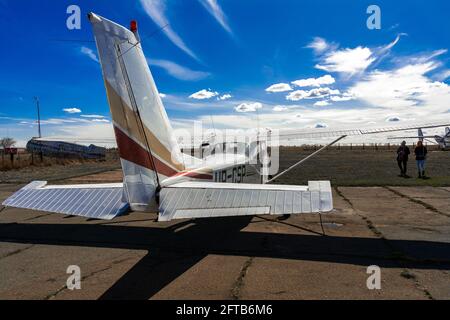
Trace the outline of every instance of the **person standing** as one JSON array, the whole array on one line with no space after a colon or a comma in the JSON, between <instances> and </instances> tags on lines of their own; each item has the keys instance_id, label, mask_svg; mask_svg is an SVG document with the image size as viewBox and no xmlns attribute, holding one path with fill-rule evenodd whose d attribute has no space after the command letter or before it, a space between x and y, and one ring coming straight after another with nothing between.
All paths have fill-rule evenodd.
<instances>
[{"instance_id":1,"label":"person standing","mask_svg":"<svg viewBox=\"0 0 450 320\"><path fill-rule=\"evenodd\" d=\"M425 165L427 153L427 148L424 146L422 141L418 141L414 151L416 158L417 165L418 171L418 178L422 178L424 179L426 178L425 173Z\"/></svg>"},{"instance_id":2,"label":"person standing","mask_svg":"<svg viewBox=\"0 0 450 320\"><path fill-rule=\"evenodd\" d=\"M403 177L407 177L407 165L408 159L410 152L409 148L406 145L406 141L402 141L402 143L401 144L397 150L397 162L400 169L400 176Z\"/></svg>"}]
</instances>

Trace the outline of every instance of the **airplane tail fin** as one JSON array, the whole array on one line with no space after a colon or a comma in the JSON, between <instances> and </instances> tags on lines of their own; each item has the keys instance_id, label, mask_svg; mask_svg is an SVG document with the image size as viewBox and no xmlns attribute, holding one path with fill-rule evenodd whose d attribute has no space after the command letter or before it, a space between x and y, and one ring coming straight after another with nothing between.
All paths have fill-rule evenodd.
<instances>
[{"instance_id":1,"label":"airplane tail fin","mask_svg":"<svg viewBox=\"0 0 450 320\"><path fill-rule=\"evenodd\" d=\"M419 128L418 131L418 136L419 140L423 142L424 141L424 137L423 132L421 128Z\"/></svg>"},{"instance_id":2,"label":"airplane tail fin","mask_svg":"<svg viewBox=\"0 0 450 320\"><path fill-rule=\"evenodd\" d=\"M184 169L181 152L175 137L142 49L137 30L136 22L131 22L131 31L91 12L88 17L92 25L97 47L109 104L124 177L124 189L132 210L146 210L159 189L160 181L176 174Z\"/></svg>"}]
</instances>

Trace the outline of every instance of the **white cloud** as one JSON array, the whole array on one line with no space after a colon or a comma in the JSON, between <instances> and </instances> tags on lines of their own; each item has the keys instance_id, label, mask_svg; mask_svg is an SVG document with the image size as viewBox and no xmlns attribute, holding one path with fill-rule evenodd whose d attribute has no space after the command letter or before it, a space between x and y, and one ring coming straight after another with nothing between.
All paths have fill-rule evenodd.
<instances>
[{"instance_id":1,"label":"white cloud","mask_svg":"<svg viewBox=\"0 0 450 320\"><path fill-rule=\"evenodd\" d=\"M435 79L439 81L443 81L450 77L450 69L446 69L438 73L434 76Z\"/></svg>"},{"instance_id":2,"label":"white cloud","mask_svg":"<svg viewBox=\"0 0 450 320\"><path fill-rule=\"evenodd\" d=\"M317 88L310 90L297 90L290 93L286 98L288 100L294 101L298 101L304 99L313 99L326 97L330 95L336 95L340 94L340 91L336 89L331 89L327 87L319 87L321 88Z\"/></svg>"},{"instance_id":3,"label":"white cloud","mask_svg":"<svg viewBox=\"0 0 450 320\"><path fill-rule=\"evenodd\" d=\"M92 122L100 122L109 123L109 120L105 119L93 119Z\"/></svg>"},{"instance_id":4,"label":"white cloud","mask_svg":"<svg viewBox=\"0 0 450 320\"><path fill-rule=\"evenodd\" d=\"M275 106L272 110L276 112L281 112L287 110L288 110L288 108L283 106Z\"/></svg>"},{"instance_id":5,"label":"white cloud","mask_svg":"<svg viewBox=\"0 0 450 320\"><path fill-rule=\"evenodd\" d=\"M322 107L323 106L327 106L331 104L328 101L324 100L321 101L318 101L314 103L314 106Z\"/></svg>"},{"instance_id":6,"label":"white cloud","mask_svg":"<svg viewBox=\"0 0 450 320\"><path fill-rule=\"evenodd\" d=\"M351 50L348 48L327 53L321 63L314 66L318 69L323 70L329 72L335 72L347 74L352 75L362 72L368 68L376 59L372 54L371 48L363 47L359 46Z\"/></svg>"},{"instance_id":7,"label":"white cloud","mask_svg":"<svg viewBox=\"0 0 450 320\"><path fill-rule=\"evenodd\" d=\"M316 54L320 54L329 49L331 46L330 44L326 42L326 40L320 37L315 37L312 42L307 45L307 48L309 48L313 49Z\"/></svg>"},{"instance_id":8,"label":"white cloud","mask_svg":"<svg viewBox=\"0 0 450 320\"><path fill-rule=\"evenodd\" d=\"M218 92L214 92L209 89L203 89L199 91L190 95L189 98L196 99L200 100L209 99L213 97L218 96L219 94Z\"/></svg>"},{"instance_id":9,"label":"white cloud","mask_svg":"<svg viewBox=\"0 0 450 320\"><path fill-rule=\"evenodd\" d=\"M160 98L165 98L167 95L163 93L159 93Z\"/></svg>"},{"instance_id":10,"label":"white cloud","mask_svg":"<svg viewBox=\"0 0 450 320\"><path fill-rule=\"evenodd\" d=\"M177 79L187 81L194 81L203 79L211 75L210 73L202 71L196 71L167 60L147 59L148 63L152 66L156 66L164 69L168 74Z\"/></svg>"},{"instance_id":11,"label":"white cloud","mask_svg":"<svg viewBox=\"0 0 450 320\"><path fill-rule=\"evenodd\" d=\"M262 108L262 104L257 102L252 102L254 103L243 103L235 107L235 110L238 112L254 112L258 109L260 109Z\"/></svg>"},{"instance_id":12,"label":"white cloud","mask_svg":"<svg viewBox=\"0 0 450 320\"><path fill-rule=\"evenodd\" d=\"M386 122L398 122L402 120L398 117L396 116L390 116L392 117L388 117L386 120Z\"/></svg>"},{"instance_id":13,"label":"white cloud","mask_svg":"<svg viewBox=\"0 0 450 320\"><path fill-rule=\"evenodd\" d=\"M228 94L224 94L220 96L216 99L218 100L222 100L221 101L230 99L231 97L232 99L232 95Z\"/></svg>"},{"instance_id":14,"label":"white cloud","mask_svg":"<svg viewBox=\"0 0 450 320\"><path fill-rule=\"evenodd\" d=\"M335 79L331 76L330 75L326 75L318 78L314 78L302 79L290 82L296 86L301 87L319 87L322 85L329 85L335 83Z\"/></svg>"},{"instance_id":15,"label":"white cloud","mask_svg":"<svg viewBox=\"0 0 450 320\"><path fill-rule=\"evenodd\" d=\"M360 81L354 84L348 91L358 99L365 101L370 105L385 108L410 108L416 106L426 105L426 109L422 108L420 109L429 111L442 112L448 108L448 101L450 101L450 88L446 83L429 80L426 74L435 69L438 65L437 63L430 61L425 63L412 65L407 65L396 69L385 71L381 71L377 70L370 73Z\"/></svg>"},{"instance_id":16,"label":"white cloud","mask_svg":"<svg viewBox=\"0 0 450 320\"><path fill-rule=\"evenodd\" d=\"M355 48L348 48L338 49L338 45L332 46L327 44L325 40L320 38L322 41L313 41L308 47L312 48L317 54L317 48L325 48L323 54L319 57L320 62L314 66L315 68L329 72L335 72L344 74L348 76L354 76L352 75L363 73L369 66L373 65L375 61L381 61L399 41L401 36L406 34L399 34L394 40L385 46L377 47L372 49L364 46L358 46Z\"/></svg>"},{"instance_id":17,"label":"white cloud","mask_svg":"<svg viewBox=\"0 0 450 320\"><path fill-rule=\"evenodd\" d=\"M347 92L346 92L341 95L334 95L330 97L330 100L336 102L348 101L353 100L356 98L351 94Z\"/></svg>"},{"instance_id":18,"label":"white cloud","mask_svg":"<svg viewBox=\"0 0 450 320\"><path fill-rule=\"evenodd\" d=\"M192 50L188 48L184 42L180 37L172 28L165 14L166 8L166 4L165 0L139 0L144 10L147 14L160 28L164 27L163 31L166 35L172 42L175 45L194 59L199 60Z\"/></svg>"},{"instance_id":19,"label":"white cloud","mask_svg":"<svg viewBox=\"0 0 450 320\"><path fill-rule=\"evenodd\" d=\"M64 108L63 110L64 112L72 114L77 113L81 113L81 110L78 108Z\"/></svg>"},{"instance_id":20,"label":"white cloud","mask_svg":"<svg viewBox=\"0 0 450 320\"><path fill-rule=\"evenodd\" d=\"M81 53L85 54L87 56L94 61L98 63L99 63L99 61L96 55L93 50L87 47L83 46L81 48Z\"/></svg>"},{"instance_id":21,"label":"white cloud","mask_svg":"<svg viewBox=\"0 0 450 320\"><path fill-rule=\"evenodd\" d=\"M227 21L227 18L224 13L222 9L218 3L217 0L199 0L200 2L207 10L216 20L228 33L232 34L232 31Z\"/></svg>"},{"instance_id":22,"label":"white cloud","mask_svg":"<svg viewBox=\"0 0 450 320\"><path fill-rule=\"evenodd\" d=\"M88 118L100 118L98 119L102 118L105 118L105 116L101 115L97 115L93 114L91 115L80 115L81 117Z\"/></svg>"},{"instance_id":23,"label":"white cloud","mask_svg":"<svg viewBox=\"0 0 450 320\"><path fill-rule=\"evenodd\" d=\"M401 36L407 35L404 33L400 33L402 34L397 35L397 37L390 43L376 50L376 54L377 56L381 56L387 52L396 45L399 41Z\"/></svg>"},{"instance_id":24,"label":"white cloud","mask_svg":"<svg viewBox=\"0 0 450 320\"><path fill-rule=\"evenodd\" d=\"M293 90L291 86L289 84L285 83L276 83L278 84L274 84L265 89L265 91L270 92L284 92Z\"/></svg>"}]
</instances>

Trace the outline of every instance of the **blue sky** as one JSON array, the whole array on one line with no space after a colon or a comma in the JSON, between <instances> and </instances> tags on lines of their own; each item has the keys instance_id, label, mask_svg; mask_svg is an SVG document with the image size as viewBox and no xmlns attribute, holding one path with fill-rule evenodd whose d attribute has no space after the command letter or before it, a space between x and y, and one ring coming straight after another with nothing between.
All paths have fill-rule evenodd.
<instances>
[{"instance_id":1,"label":"blue sky","mask_svg":"<svg viewBox=\"0 0 450 320\"><path fill-rule=\"evenodd\" d=\"M208 127L212 116L216 127L256 127L256 117L261 126L277 128L358 127L449 118L450 100L450 64L449 60L450 34L448 15L450 8L448 1L322 1L213 0L67 1L16 1L0 0L0 31L4 44L0 53L1 68L0 87L0 136L12 136L22 144L36 134L34 96L39 96L41 104L42 129L44 136L112 137L109 110L92 32L85 15L91 11L124 25L134 18L138 21L145 54L169 115L175 127L188 127L192 120L203 120ZM67 7L73 4L80 6L82 18L80 31L66 28ZM381 30L369 30L366 25L368 5L377 4L381 10ZM153 33L168 22L168 27Z\"/></svg>"}]
</instances>

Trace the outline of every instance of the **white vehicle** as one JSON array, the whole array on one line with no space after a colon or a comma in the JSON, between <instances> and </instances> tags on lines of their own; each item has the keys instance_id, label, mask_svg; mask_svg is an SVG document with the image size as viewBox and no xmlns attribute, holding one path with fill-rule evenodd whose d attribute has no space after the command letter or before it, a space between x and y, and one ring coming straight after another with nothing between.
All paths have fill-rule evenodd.
<instances>
[{"instance_id":1,"label":"white vehicle","mask_svg":"<svg viewBox=\"0 0 450 320\"><path fill-rule=\"evenodd\" d=\"M445 133L443 135L439 135L425 136L421 128L418 129L418 134L417 136L395 137L391 137L388 139L417 139L421 141L425 140L434 143L438 144L441 150L446 150L450 149L450 127L446 127L445 129ZM435 142L431 140L428 139L433 139L436 141Z\"/></svg>"},{"instance_id":2,"label":"white vehicle","mask_svg":"<svg viewBox=\"0 0 450 320\"><path fill-rule=\"evenodd\" d=\"M258 164L254 164L256 158L262 158L266 149L264 140L258 138L245 146L244 152L237 154L213 154L200 158L195 158L181 152L144 55L135 22L130 30L91 12L89 19L92 25L100 60L123 173L123 183L115 184L49 186L45 181L35 181L16 192L2 204L8 207L23 208L103 219L111 219L128 211L151 211L159 213L159 222L173 219L268 214L273 215L330 212L333 208L330 181L309 181L308 186L280 185L269 184L276 178L322 150L323 148L269 180L265 170L258 170ZM412 127L359 130L324 131L304 132L293 130L280 131L280 136L286 139L309 137L338 137L330 145L349 135L357 135L419 128ZM262 179L258 176L258 171L263 171ZM440 124L425 127L444 126Z\"/></svg>"}]
</instances>

